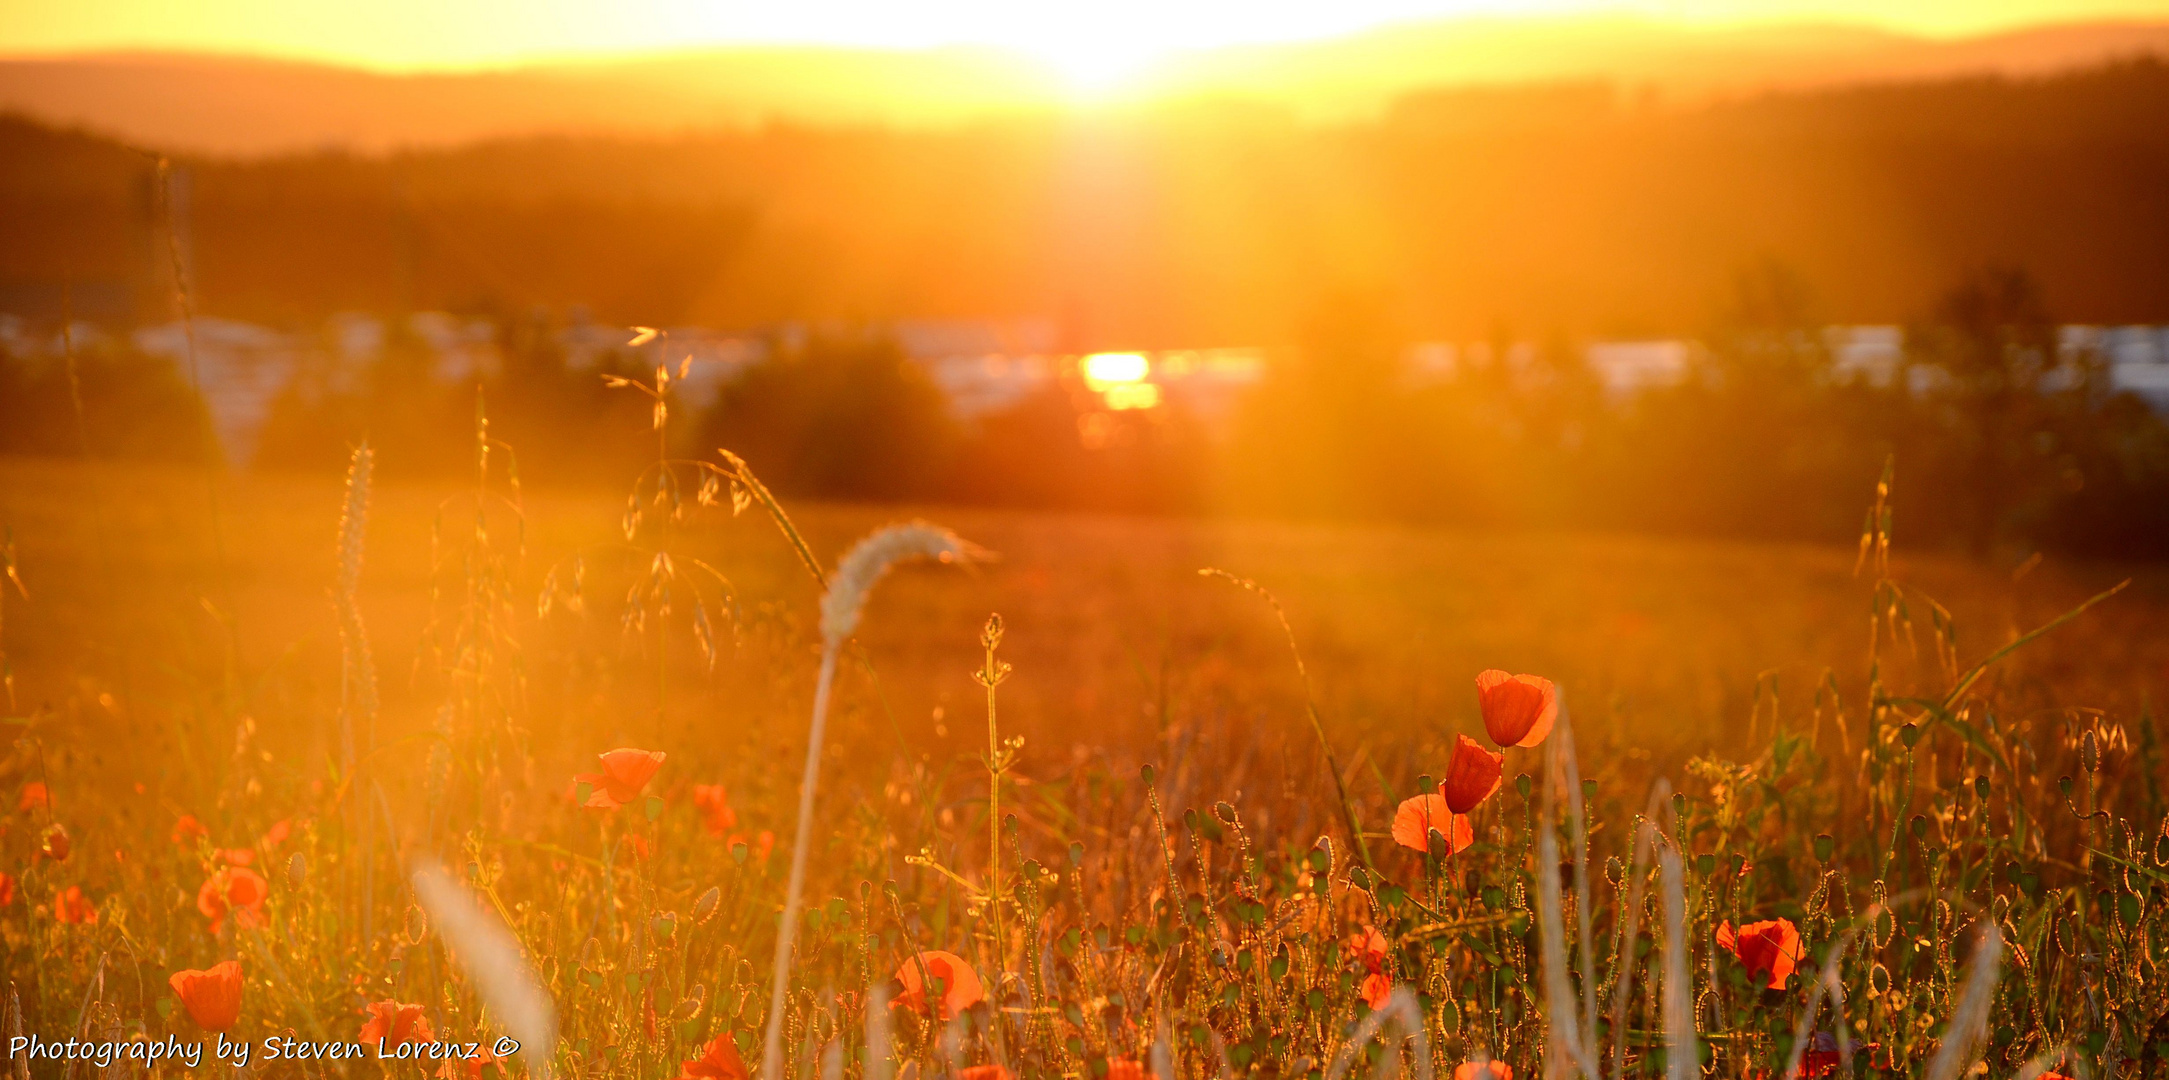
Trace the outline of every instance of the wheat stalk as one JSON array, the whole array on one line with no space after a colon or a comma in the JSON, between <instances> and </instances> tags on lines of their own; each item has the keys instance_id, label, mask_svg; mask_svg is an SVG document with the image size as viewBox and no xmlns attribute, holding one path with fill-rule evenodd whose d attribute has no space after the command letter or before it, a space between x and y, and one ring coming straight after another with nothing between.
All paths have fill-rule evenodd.
<instances>
[{"instance_id":1,"label":"wheat stalk","mask_svg":"<svg viewBox=\"0 0 2169 1080\"><path fill-rule=\"evenodd\" d=\"M841 649L858 627L866 600L877 583L897 563L928 558L945 563L965 563L983 555L980 549L947 530L921 521L883 527L859 541L840 562L821 601L823 645L801 786L792 860L778 935L771 998L764 1043L763 1076L770 1079L782 1076L782 1022L811 832L821 753L836 665Z\"/></svg>"}]
</instances>

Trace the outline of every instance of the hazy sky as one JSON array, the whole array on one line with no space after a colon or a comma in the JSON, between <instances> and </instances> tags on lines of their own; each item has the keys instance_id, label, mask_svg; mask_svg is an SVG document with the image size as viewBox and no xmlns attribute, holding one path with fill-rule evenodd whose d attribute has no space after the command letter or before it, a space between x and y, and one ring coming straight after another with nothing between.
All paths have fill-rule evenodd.
<instances>
[{"instance_id":1,"label":"hazy sky","mask_svg":"<svg viewBox=\"0 0 2169 1080\"><path fill-rule=\"evenodd\" d=\"M22 0L0 0L0 52L18 54L130 48L199 50L315 59L392 69L492 66L527 59L743 42L795 42L902 48L981 43L1019 50L1081 80L1107 80L1170 52L1218 45L1320 38L1402 20L1471 15L1638 15L1712 25L1805 20L1863 23L1944 37L2047 22L2097 18L2169 19L2169 0L808 0L792 3L755 3L745 0Z\"/></svg>"}]
</instances>

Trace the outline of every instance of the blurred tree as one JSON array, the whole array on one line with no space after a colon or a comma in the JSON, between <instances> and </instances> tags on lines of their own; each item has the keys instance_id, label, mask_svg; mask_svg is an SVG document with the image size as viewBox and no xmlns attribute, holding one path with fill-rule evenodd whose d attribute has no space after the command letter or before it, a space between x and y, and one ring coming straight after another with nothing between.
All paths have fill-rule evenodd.
<instances>
[{"instance_id":1,"label":"blurred tree","mask_svg":"<svg viewBox=\"0 0 2169 1080\"><path fill-rule=\"evenodd\" d=\"M742 455L774 488L789 493L860 499L910 499L931 497L941 491L960 436L942 395L923 370L908 361L893 339L869 334L833 333L813 336L803 347L780 349L728 388L702 425L702 445L726 447Z\"/></svg>"}]
</instances>

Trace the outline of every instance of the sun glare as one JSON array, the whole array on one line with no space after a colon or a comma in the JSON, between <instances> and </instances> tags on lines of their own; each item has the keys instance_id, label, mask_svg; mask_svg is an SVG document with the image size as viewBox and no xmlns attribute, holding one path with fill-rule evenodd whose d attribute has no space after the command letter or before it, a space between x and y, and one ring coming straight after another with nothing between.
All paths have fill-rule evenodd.
<instances>
[{"instance_id":1,"label":"sun glare","mask_svg":"<svg viewBox=\"0 0 2169 1080\"><path fill-rule=\"evenodd\" d=\"M1087 355L1081 362L1081 369L1088 386L1096 392L1103 392L1113 385L1142 382L1149 374L1151 365L1143 354L1130 352L1110 352Z\"/></svg>"},{"instance_id":2,"label":"sun glare","mask_svg":"<svg viewBox=\"0 0 2169 1080\"><path fill-rule=\"evenodd\" d=\"M1080 368L1088 388L1101 396L1110 410L1151 409L1161 402L1160 387L1146 380L1150 374L1151 365L1145 354L1130 352L1111 352L1087 355L1080 362Z\"/></svg>"}]
</instances>

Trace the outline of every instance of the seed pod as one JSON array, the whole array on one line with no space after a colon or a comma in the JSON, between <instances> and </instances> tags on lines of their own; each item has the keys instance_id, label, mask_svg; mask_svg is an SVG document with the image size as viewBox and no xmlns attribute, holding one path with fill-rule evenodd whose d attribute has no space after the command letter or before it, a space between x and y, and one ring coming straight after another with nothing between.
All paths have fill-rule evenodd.
<instances>
[{"instance_id":1,"label":"seed pod","mask_svg":"<svg viewBox=\"0 0 2169 1080\"><path fill-rule=\"evenodd\" d=\"M405 932L407 940L412 943L419 943L426 937L428 930L428 921L426 913L418 906L411 906L408 910L405 923Z\"/></svg>"},{"instance_id":2,"label":"seed pod","mask_svg":"<svg viewBox=\"0 0 2169 1080\"><path fill-rule=\"evenodd\" d=\"M2098 739L2094 730L2088 730L2084 735L2081 742L2081 762L2086 771L2090 773L2098 772L2100 768L2100 752Z\"/></svg>"},{"instance_id":3,"label":"seed pod","mask_svg":"<svg viewBox=\"0 0 2169 1080\"><path fill-rule=\"evenodd\" d=\"M1813 839L1813 848L1818 861L1828 864L1834 855L1834 839L1829 833L1820 833Z\"/></svg>"},{"instance_id":4,"label":"seed pod","mask_svg":"<svg viewBox=\"0 0 2169 1080\"><path fill-rule=\"evenodd\" d=\"M1906 723L1899 731L1900 740L1908 751L1912 750L1920 740L1922 732L1918 725L1913 723Z\"/></svg>"}]
</instances>

